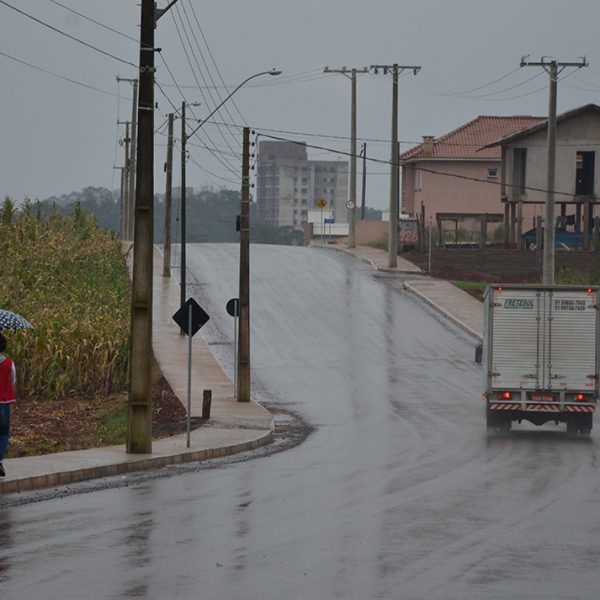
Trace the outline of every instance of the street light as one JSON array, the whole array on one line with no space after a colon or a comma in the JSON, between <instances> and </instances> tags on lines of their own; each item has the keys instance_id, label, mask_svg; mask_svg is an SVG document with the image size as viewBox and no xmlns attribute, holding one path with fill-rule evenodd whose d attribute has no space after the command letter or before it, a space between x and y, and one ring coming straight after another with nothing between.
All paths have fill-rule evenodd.
<instances>
[{"instance_id":1,"label":"street light","mask_svg":"<svg viewBox=\"0 0 600 600\"><path fill-rule=\"evenodd\" d=\"M204 119L199 121L198 125L188 136L185 132L185 103L182 107L182 163L181 167L182 171L181 178L181 234L181 274L180 297L182 307L186 300L186 222L185 218L186 212L186 199L185 188L186 182L185 165L186 143L212 116L216 114L223 105L243 86L249 81L257 77L264 75L278 76L283 72L274 68L270 70L257 73L247 78L243 81L225 97L217 107Z\"/></svg>"},{"instance_id":2,"label":"street light","mask_svg":"<svg viewBox=\"0 0 600 600\"><path fill-rule=\"evenodd\" d=\"M283 71L272 68L274 69L254 74L247 78L243 81L231 92L228 95L203 121L202 119L200 123L187 137L188 139L198 131L224 104L243 86L249 81L257 77L264 75L279 76Z\"/></svg>"}]
</instances>

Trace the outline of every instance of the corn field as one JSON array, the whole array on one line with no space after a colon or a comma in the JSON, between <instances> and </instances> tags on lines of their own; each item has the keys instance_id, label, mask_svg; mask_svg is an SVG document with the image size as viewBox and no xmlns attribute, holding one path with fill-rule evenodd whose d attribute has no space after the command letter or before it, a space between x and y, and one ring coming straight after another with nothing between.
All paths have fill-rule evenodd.
<instances>
[{"instance_id":1,"label":"corn field","mask_svg":"<svg viewBox=\"0 0 600 600\"><path fill-rule=\"evenodd\" d=\"M8 352L17 365L17 388L19 397L34 396L58 400L73 396L90 396L122 390L127 380L130 286L120 242L115 236L97 227L93 218L76 207L73 215L68 217L54 214L44 219L28 202L18 211L8 197L0 209L0 307L20 314L33 324L35 329L3 332L8 341Z\"/></svg>"}]
</instances>

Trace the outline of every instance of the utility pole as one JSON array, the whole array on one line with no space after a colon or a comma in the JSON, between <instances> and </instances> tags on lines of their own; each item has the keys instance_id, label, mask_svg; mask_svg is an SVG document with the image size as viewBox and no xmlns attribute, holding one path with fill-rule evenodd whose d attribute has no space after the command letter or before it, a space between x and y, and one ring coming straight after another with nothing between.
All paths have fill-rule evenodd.
<instances>
[{"instance_id":1,"label":"utility pole","mask_svg":"<svg viewBox=\"0 0 600 600\"><path fill-rule=\"evenodd\" d=\"M133 228L135 188L137 133L137 125L138 83L138 79L122 78L117 75L117 82L125 81L133 84L132 112L131 125L131 135L127 136L130 142L126 178L126 186L124 220L122 235L122 239L130 241L133 239Z\"/></svg>"},{"instance_id":2,"label":"utility pole","mask_svg":"<svg viewBox=\"0 0 600 600\"><path fill-rule=\"evenodd\" d=\"M121 223L121 239L126 241L126 213L129 202L128 190L129 190L128 184L130 175L130 155L129 151L131 138L130 139L129 121L117 121L117 124L126 126L125 137L123 143L125 152L123 173L122 174L123 179L121 193L121 209L120 213Z\"/></svg>"},{"instance_id":3,"label":"utility pole","mask_svg":"<svg viewBox=\"0 0 600 600\"><path fill-rule=\"evenodd\" d=\"M391 150L390 199L390 222L388 246L388 268L397 268L398 240L399 187L398 183L399 177L398 132L398 78L400 74L406 70L411 70L415 76L420 70L421 66L410 66L394 64L392 65L371 65L376 75L381 69L384 75L386 75L391 72L393 81L392 94L392 117Z\"/></svg>"},{"instance_id":4,"label":"utility pole","mask_svg":"<svg viewBox=\"0 0 600 600\"><path fill-rule=\"evenodd\" d=\"M134 233L134 199L136 196L136 187L137 171L136 167L137 145L138 133L137 129L138 101L138 81L134 79L133 84L132 117L130 156L129 181L128 179L129 189L128 193L129 203L128 239L132 241Z\"/></svg>"},{"instance_id":5,"label":"utility pole","mask_svg":"<svg viewBox=\"0 0 600 600\"><path fill-rule=\"evenodd\" d=\"M366 182L367 164L366 155L367 147L367 143L364 141L361 152L363 160L362 179L361 209L361 220L365 220L365 214L366 192Z\"/></svg>"},{"instance_id":6,"label":"utility pole","mask_svg":"<svg viewBox=\"0 0 600 600\"><path fill-rule=\"evenodd\" d=\"M356 217L356 154L356 77L357 73L361 74L368 73L369 69L366 67L358 69L354 68L350 69L344 67L340 69L329 69L329 67L325 67L324 72L341 74L351 79L351 135L350 158L350 180L348 201L346 205L348 210L349 232L349 248L355 248L356 244Z\"/></svg>"},{"instance_id":7,"label":"utility pole","mask_svg":"<svg viewBox=\"0 0 600 600\"><path fill-rule=\"evenodd\" d=\"M249 265L249 208L250 186L250 131L248 127L244 127L243 132L242 181L241 194L240 229L240 260L239 283L239 330L238 353L238 379L237 398L238 402L249 402L251 398L250 371L250 346Z\"/></svg>"},{"instance_id":8,"label":"utility pole","mask_svg":"<svg viewBox=\"0 0 600 600\"><path fill-rule=\"evenodd\" d=\"M119 198L120 204L120 218L121 222L120 225L121 233L122 235L123 215L124 198L125 176L126 166L119 167L115 166L112 168L120 171L120 194Z\"/></svg>"},{"instance_id":9,"label":"utility pole","mask_svg":"<svg viewBox=\"0 0 600 600\"><path fill-rule=\"evenodd\" d=\"M180 254L180 306L184 305L186 301L186 140L186 104L182 101L181 116L181 190L180 195L181 231ZM185 332L182 330L179 332L183 335Z\"/></svg>"},{"instance_id":10,"label":"utility pole","mask_svg":"<svg viewBox=\"0 0 600 600\"><path fill-rule=\"evenodd\" d=\"M171 255L171 240L172 218L172 172L173 150L173 133L174 113L168 114L168 128L167 157L165 165L166 179L165 201L164 236L163 259L163 277L170 277Z\"/></svg>"},{"instance_id":11,"label":"utility pole","mask_svg":"<svg viewBox=\"0 0 600 600\"><path fill-rule=\"evenodd\" d=\"M543 67L550 77L549 88L549 109L547 139L547 170L545 212L543 263L542 273L544 285L553 285L555 274L555 211L554 192L555 184L557 113L557 88L558 76L566 67L574 67L579 68L589 66L584 56L579 62L559 62L555 60L545 60L543 56L541 62L531 62L526 59L529 57L522 57L520 67L529 66Z\"/></svg>"},{"instance_id":12,"label":"utility pole","mask_svg":"<svg viewBox=\"0 0 600 600\"><path fill-rule=\"evenodd\" d=\"M130 347L127 452L132 453L152 453L152 413L151 390L152 355L152 308L153 272L154 146L154 51L155 7L154 0L142 0L141 6L138 121L137 170L137 183L135 191L135 204Z\"/></svg>"}]
</instances>

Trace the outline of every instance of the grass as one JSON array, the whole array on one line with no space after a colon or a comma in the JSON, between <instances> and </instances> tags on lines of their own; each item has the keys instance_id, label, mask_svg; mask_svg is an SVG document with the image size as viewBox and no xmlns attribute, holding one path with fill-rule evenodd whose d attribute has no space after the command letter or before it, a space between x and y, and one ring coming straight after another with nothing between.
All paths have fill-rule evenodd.
<instances>
[{"instance_id":1,"label":"grass","mask_svg":"<svg viewBox=\"0 0 600 600\"><path fill-rule=\"evenodd\" d=\"M97 418L103 423L95 433L94 440L94 446L115 445L125 443L126 439L128 423L128 408L127 395L123 394L119 401L99 413Z\"/></svg>"},{"instance_id":2,"label":"grass","mask_svg":"<svg viewBox=\"0 0 600 600\"><path fill-rule=\"evenodd\" d=\"M457 287L462 290L472 294L480 294L483 296L485 290L489 284L486 282L462 281L453 281L452 283Z\"/></svg>"},{"instance_id":3,"label":"grass","mask_svg":"<svg viewBox=\"0 0 600 600\"><path fill-rule=\"evenodd\" d=\"M385 237L381 239L368 242L367 243L366 245L370 247L387 251L388 249L388 239L387 234Z\"/></svg>"}]
</instances>

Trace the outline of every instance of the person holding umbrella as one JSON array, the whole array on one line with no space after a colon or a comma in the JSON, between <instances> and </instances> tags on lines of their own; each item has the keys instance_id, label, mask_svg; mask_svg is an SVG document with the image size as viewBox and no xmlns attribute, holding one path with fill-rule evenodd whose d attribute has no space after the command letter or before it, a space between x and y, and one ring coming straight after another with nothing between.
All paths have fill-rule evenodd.
<instances>
[{"instance_id":1,"label":"person holding umbrella","mask_svg":"<svg viewBox=\"0 0 600 600\"><path fill-rule=\"evenodd\" d=\"M11 406L16 400L15 388L16 382L16 370L14 362L5 353L7 346L7 340L0 332L0 478L6 475L3 462L8 446L10 431L10 420ZM7 329L15 330L24 329L31 329L33 326L25 319L19 315L7 310L0 309L0 331Z\"/></svg>"},{"instance_id":2,"label":"person holding umbrella","mask_svg":"<svg viewBox=\"0 0 600 600\"><path fill-rule=\"evenodd\" d=\"M16 370L15 365L11 358L4 354L7 346L6 338L0 332L0 478L6 475L4 467L2 463L8 447L8 443L10 432L10 412L11 406L16 400L15 390L16 378Z\"/></svg>"}]
</instances>

